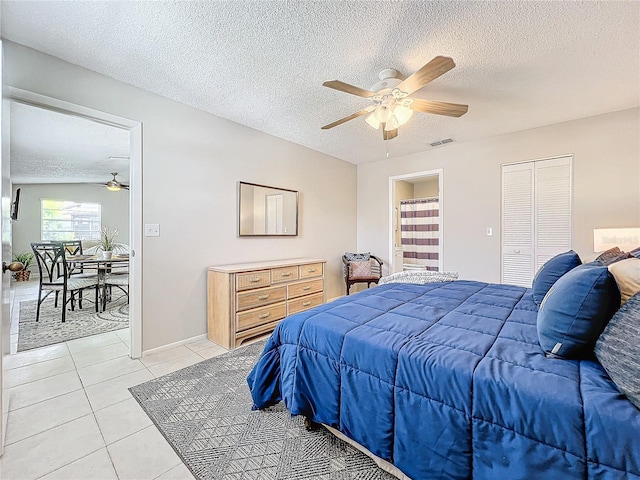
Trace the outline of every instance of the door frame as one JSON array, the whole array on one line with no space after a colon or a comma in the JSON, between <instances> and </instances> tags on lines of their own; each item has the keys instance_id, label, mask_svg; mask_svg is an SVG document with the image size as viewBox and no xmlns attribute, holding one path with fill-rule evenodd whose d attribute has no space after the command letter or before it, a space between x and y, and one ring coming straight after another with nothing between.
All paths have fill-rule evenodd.
<instances>
[{"instance_id":1,"label":"door frame","mask_svg":"<svg viewBox=\"0 0 640 480\"><path fill-rule=\"evenodd\" d=\"M142 357L142 271L143 255L142 234L143 230L142 219L142 123L137 121L32 92L12 87L7 87L7 98L12 101L57 112L82 118L129 131L130 135L129 183L130 187L129 194L130 249L129 294L130 357L135 359Z\"/></svg>"},{"instance_id":2,"label":"door frame","mask_svg":"<svg viewBox=\"0 0 640 480\"><path fill-rule=\"evenodd\" d=\"M444 214L443 216L444 208L444 168L438 168L438 169L399 175L389 177L389 258L389 272L394 272L394 267L393 263L395 259L394 231L393 214L395 206L394 202L395 196L395 182L438 176L439 186L438 184L439 192L439 241L438 250L439 260L438 267L439 271L443 271L444 259Z\"/></svg>"}]
</instances>

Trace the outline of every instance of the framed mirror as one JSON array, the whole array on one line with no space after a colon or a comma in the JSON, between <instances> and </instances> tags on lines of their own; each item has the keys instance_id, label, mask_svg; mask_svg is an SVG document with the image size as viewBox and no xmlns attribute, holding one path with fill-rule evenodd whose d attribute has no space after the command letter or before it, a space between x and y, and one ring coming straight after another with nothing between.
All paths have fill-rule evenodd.
<instances>
[{"instance_id":1,"label":"framed mirror","mask_svg":"<svg viewBox=\"0 0 640 480\"><path fill-rule=\"evenodd\" d=\"M244 182L238 182L238 226L239 236L298 236L298 191Z\"/></svg>"}]
</instances>

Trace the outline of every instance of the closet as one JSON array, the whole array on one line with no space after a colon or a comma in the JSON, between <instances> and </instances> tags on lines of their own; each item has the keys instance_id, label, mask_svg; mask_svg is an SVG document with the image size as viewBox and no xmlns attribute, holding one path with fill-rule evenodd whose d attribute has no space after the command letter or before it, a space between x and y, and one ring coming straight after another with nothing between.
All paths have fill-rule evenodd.
<instances>
[{"instance_id":1,"label":"closet","mask_svg":"<svg viewBox=\"0 0 640 480\"><path fill-rule=\"evenodd\" d=\"M547 260L557 254L571 249L572 241L571 209L572 203L572 155L553 158L506 165L502 165L502 252L501 281L504 283L530 287L536 272Z\"/></svg>"}]
</instances>

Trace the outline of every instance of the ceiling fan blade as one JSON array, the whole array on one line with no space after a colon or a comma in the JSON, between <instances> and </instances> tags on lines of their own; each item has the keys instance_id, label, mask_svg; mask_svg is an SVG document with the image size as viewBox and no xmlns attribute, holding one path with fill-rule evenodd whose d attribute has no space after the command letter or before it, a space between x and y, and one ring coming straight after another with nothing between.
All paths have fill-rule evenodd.
<instances>
[{"instance_id":1,"label":"ceiling fan blade","mask_svg":"<svg viewBox=\"0 0 640 480\"><path fill-rule=\"evenodd\" d=\"M336 80L328 81L323 83L323 86L331 88L340 91L355 95L362 97L368 98L373 97L376 93Z\"/></svg>"},{"instance_id":2,"label":"ceiling fan blade","mask_svg":"<svg viewBox=\"0 0 640 480\"><path fill-rule=\"evenodd\" d=\"M353 114L348 116L329 124L322 127L323 130L329 129L342 124L353 119L371 112L375 109L375 106L371 106L366 108Z\"/></svg>"},{"instance_id":3,"label":"ceiling fan blade","mask_svg":"<svg viewBox=\"0 0 640 480\"><path fill-rule=\"evenodd\" d=\"M446 102L428 101L428 100L413 98L410 107L414 111L448 116L459 117L468 112L468 105L450 103Z\"/></svg>"},{"instance_id":4,"label":"ceiling fan blade","mask_svg":"<svg viewBox=\"0 0 640 480\"><path fill-rule=\"evenodd\" d=\"M400 83L397 87L401 91L405 92L409 95L425 86L427 84L455 67L454 61L450 57L437 56L417 71Z\"/></svg>"},{"instance_id":5,"label":"ceiling fan blade","mask_svg":"<svg viewBox=\"0 0 640 480\"><path fill-rule=\"evenodd\" d=\"M382 127L383 135L383 139L386 140L390 140L397 137L398 135L398 129L396 129L388 131L384 130L384 126Z\"/></svg>"}]
</instances>

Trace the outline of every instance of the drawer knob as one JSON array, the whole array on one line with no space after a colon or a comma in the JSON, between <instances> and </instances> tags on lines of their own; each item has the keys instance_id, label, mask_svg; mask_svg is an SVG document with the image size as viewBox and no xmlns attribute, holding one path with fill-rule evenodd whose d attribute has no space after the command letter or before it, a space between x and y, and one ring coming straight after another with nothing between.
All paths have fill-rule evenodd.
<instances>
[{"instance_id":1,"label":"drawer knob","mask_svg":"<svg viewBox=\"0 0 640 480\"><path fill-rule=\"evenodd\" d=\"M311 301L307 301L302 303L303 306L307 306L311 305Z\"/></svg>"},{"instance_id":2,"label":"drawer knob","mask_svg":"<svg viewBox=\"0 0 640 480\"><path fill-rule=\"evenodd\" d=\"M264 300L268 299L270 295L268 294L264 295L262 295L258 296L258 300Z\"/></svg>"},{"instance_id":3,"label":"drawer knob","mask_svg":"<svg viewBox=\"0 0 640 480\"><path fill-rule=\"evenodd\" d=\"M312 273L316 272L316 269L314 268L310 268L309 270L308 268L308 273Z\"/></svg>"},{"instance_id":4,"label":"drawer knob","mask_svg":"<svg viewBox=\"0 0 640 480\"><path fill-rule=\"evenodd\" d=\"M251 283L255 283L260 282L260 278L252 278L249 280Z\"/></svg>"},{"instance_id":5,"label":"drawer knob","mask_svg":"<svg viewBox=\"0 0 640 480\"><path fill-rule=\"evenodd\" d=\"M291 272L284 272L282 273L281 274L282 277L287 277L291 275Z\"/></svg>"},{"instance_id":6,"label":"drawer knob","mask_svg":"<svg viewBox=\"0 0 640 480\"><path fill-rule=\"evenodd\" d=\"M306 290L304 291L310 290L311 286L305 286L301 288L303 289L301 290Z\"/></svg>"},{"instance_id":7,"label":"drawer knob","mask_svg":"<svg viewBox=\"0 0 640 480\"><path fill-rule=\"evenodd\" d=\"M260 317L257 318L261 319L264 319L270 316L270 312L266 312L268 313L264 313L258 316Z\"/></svg>"}]
</instances>

